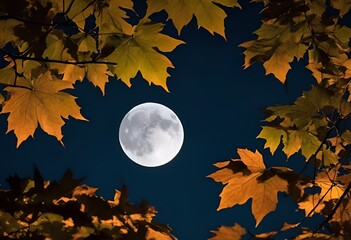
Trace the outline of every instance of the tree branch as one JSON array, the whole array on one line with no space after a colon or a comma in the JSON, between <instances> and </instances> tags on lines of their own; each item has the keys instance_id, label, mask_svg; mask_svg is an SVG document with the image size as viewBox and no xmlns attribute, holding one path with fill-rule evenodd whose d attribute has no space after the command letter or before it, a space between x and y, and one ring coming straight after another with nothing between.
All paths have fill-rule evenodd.
<instances>
[{"instance_id":1,"label":"tree branch","mask_svg":"<svg viewBox=\"0 0 351 240\"><path fill-rule=\"evenodd\" d=\"M20 85L10 84L0 83L0 86L8 87L12 87L21 88L29 90L34 90L32 88L25 86Z\"/></svg>"},{"instance_id":2,"label":"tree branch","mask_svg":"<svg viewBox=\"0 0 351 240\"><path fill-rule=\"evenodd\" d=\"M15 60L17 59L24 60L29 60L41 62L52 63L58 63L75 65L86 64L104 64L117 65L117 63L113 62L100 62L92 60L93 61L75 61L73 62L69 61L57 60L45 58L41 58L22 56L13 54L3 49L0 49L0 51L1 51L6 54L10 57Z\"/></svg>"},{"instance_id":3,"label":"tree branch","mask_svg":"<svg viewBox=\"0 0 351 240\"><path fill-rule=\"evenodd\" d=\"M350 190L351 188L351 182L350 182L341 196L332 210L325 220L324 220L314 232L314 234L318 232L321 228L331 220L334 215L341 204L343 200L346 196ZM351 201L350 199L349 201Z\"/></svg>"}]
</instances>

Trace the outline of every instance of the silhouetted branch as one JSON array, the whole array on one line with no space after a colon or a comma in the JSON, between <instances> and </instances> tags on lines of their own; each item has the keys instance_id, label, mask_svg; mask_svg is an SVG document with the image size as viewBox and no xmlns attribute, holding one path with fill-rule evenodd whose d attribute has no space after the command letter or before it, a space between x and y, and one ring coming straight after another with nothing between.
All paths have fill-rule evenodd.
<instances>
[{"instance_id":1,"label":"silhouetted branch","mask_svg":"<svg viewBox=\"0 0 351 240\"><path fill-rule=\"evenodd\" d=\"M326 224L330 221L336 212L337 210L340 206L343 200L346 196L350 190L351 188L351 182L350 182L341 196L338 200L336 204L330 213L327 217L319 226L314 232L315 233L316 233Z\"/></svg>"},{"instance_id":2,"label":"silhouetted branch","mask_svg":"<svg viewBox=\"0 0 351 240\"><path fill-rule=\"evenodd\" d=\"M23 56L19 55L13 54L3 49L0 49L0 51L1 51L6 54L11 58L15 60L17 59L24 60L29 60L41 62L52 63L58 63L75 65L86 64L104 64L117 65L117 63L113 62L103 61L105 62L100 62L92 60L93 61L75 61L73 62L69 61L57 60L45 58L40 58Z\"/></svg>"}]
</instances>

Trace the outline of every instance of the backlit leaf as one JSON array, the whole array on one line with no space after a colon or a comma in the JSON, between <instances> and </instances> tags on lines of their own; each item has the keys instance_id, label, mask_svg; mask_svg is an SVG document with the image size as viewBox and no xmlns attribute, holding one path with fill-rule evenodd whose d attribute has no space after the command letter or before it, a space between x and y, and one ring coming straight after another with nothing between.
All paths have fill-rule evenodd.
<instances>
[{"instance_id":1,"label":"backlit leaf","mask_svg":"<svg viewBox=\"0 0 351 240\"><path fill-rule=\"evenodd\" d=\"M5 46L8 42L17 40L19 38L15 35L14 30L14 28L19 25L21 24L21 22L17 20L13 19L7 19L5 20L0 20L0 33L1 31L0 40L0 46L1 48Z\"/></svg>"},{"instance_id":2,"label":"backlit leaf","mask_svg":"<svg viewBox=\"0 0 351 240\"><path fill-rule=\"evenodd\" d=\"M339 184L334 184L335 181L337 177L337 173L333 170L329 172L320 172L316 177L315 182L318 187L320 187L321 191L320 193L320 197L324 197L323 201L327 201L333 199L339 199L343 192L343 187Z\"/></svg>"},{"instance_id":3,"label":"backlit leaf","mask_svg":"<svg viewBox=\"0 0 351 240\"><path fill-rule=\"evenodd\" d=\"M246 230L238 224L234 224L236 225L230 227L228 226L222 226L216 230L215 230L210 231L216 235L208 239L211 240L239 240L246 234Z\"/></svg>"},{"instance_id":4,"label":"backlit leaf","mask_svg":"<svg viewBox=\"0 0 351 240\"><path fill-rule=\"evenodd\" d=\"M124 33L130 36L133 32L132 26L124 20L128 18L125 10L121 8L128 9L133 9L133 2L130 0L104 0L105 4L100 5L101 8L97 11L96 10L94 14L96 18L96 24L99 29L100 36L99 37L101 47L105 45L106 39L109 35L114 34L119 34Z\"/></svg>"},{"instance_id":5,"label":"backlit leaf","mask_svg":"<svg viewBox=\"0 0 351 240\"><path fill-rule=\"evenodd\" d=\"M167 71L168 68L173 68L173 65L169 59L158 51L165 52L171 51L176 47L183 42L160 33L163 28L163 24L156 23L156 24L142 21L135 27L133 35L126 39L108 58L109 60L118 63L114 68L114 72L117 76L120 79L129 86L131 86L130 79L135 77L139 70L145 80L156 85L161 86L168 91L166 81L169 75Z\"/></svg>"},{"instance_id":6,"label":"backlit leaf","mask_svg":"<svg viewBox=\"0 0 351 240\"><path fill-rule=\"evenodd\" d=\"M179 34L184 26L188 24L194 16L196 17L198 26L206 29L212 34L216 33L224 37L225 37L224 19L225 19L227 15L223 9L214 3L217 3L227 7L241 7L236 0L175 0L177 1L165 0L160 1L158 0L146 0L149 8L147 15L151 15L152 13L157 12L163 9L167 12L169 20L171 19L177 30Z\"/></svg>"},{"instance_id":7,"label":"backlit leaf","mask_svg":"<svg viewBox=\"0 0 351 240\"><path fill-rule=\"evenodd\" d=\"M102 92L104 95L105 91L105 85L108 81L108 77L107 72L108 74L108 68L106 64L88 64L87 67L87 79L91 82L92 82L94 86L98 87Z\"/></svg>"},{"instance_id":8,"label":"backlit leaf","mask_svg":"<svg viewBox=\"0 0 351 240\"><path fill-rule=\"evenodd\" d=\"M339 15L342 17L343 16L350 10L351 6L351 1L349 0L331 0L330 3L332 7L340 11Z\"/></svg>"},{"instance_id":9,"label":"backlit leaf","mask_svg":"<svg viewBox=\"0 0 351 240\"><path fill-rule=\"evenodd\" d=\"M284 138L282 139L287 139L287 135L285 130L281 129L275 128L267 126L263 126L261 131L257 138L265 139L266 141L265 145L263 146L266 148L270 148L270 151L272 155L273 155L279 145L281 141L282 136Z\"/></svg>"},{"instance_id":10,"label":"backlit leaf","mask_svg":"<svg viewBox=\"0 0 351 240\"><path fill-rule=\"evenodd\" d=\"M225 185L220 195L221 199L218 210L234 206L238 204L243 204L252 198L252 207L251 205L252 212L256 220L256 227L268 213L275 210L278 200L277 196L278 192L288 192L288 184L287 180L280 177L276 174L274 168L268 169L264 165L262 156L257 150L255 153L245 149L238 149L238 153L242 161L246 166L250 173L227 171L227 173L231 178L225 179L222 174L218 175L215 173L208 176L212 178L216 181L220 181ZM279 171L291 171L287 168L280 168Z\"/></svg>"},{"instance_id":11,"label":"backlit leaf","mask_svg":"<svg viewBox=\"0 0 351 240\"><path fill-rule=\"evenodd\" d=\"M37 128L39 123L41 128L50 135L54 136L61 142L63 136L61 132L61 128L64 124L63 118L67 119L70 116L82 120L86 119L80 114L80 109L76 103L73 96L67 93L62 92L62 90L72 88L71 83L59 80L53 80L49 72L47 72L31 82L31 89L14 87L8 87L4 89L11 94L11 98L8 100L3 108L1 113L10 113L8 119L8 132L13 130L17 138L17 147L30 136L33 137L35 129Z\"/></svg>"}]
</instances>

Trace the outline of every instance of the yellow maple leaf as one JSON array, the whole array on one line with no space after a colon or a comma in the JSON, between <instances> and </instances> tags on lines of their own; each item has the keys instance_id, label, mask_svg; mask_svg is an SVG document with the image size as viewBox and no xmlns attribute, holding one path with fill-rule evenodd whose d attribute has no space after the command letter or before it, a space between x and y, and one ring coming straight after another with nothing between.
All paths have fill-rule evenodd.
<instances>
[{"instance_id":1,"label":"yellow maple leaf","mask_svg":"<svg viewBox=\"0 0 351 240\"><path fill-rule=\"evenodd\" d=\"M293 41L288 41L279 45L275 50L270 59L265 62L264 62L263 66L265 67L266 71L266 75L272 73L277 79L283 83L286 81L286 76L291 67L290 66L290 61L291 63L296 55L297 55L298 51L298 44L297 44Z\"/></svg>"},{"instance_id":2,"label":"yellow maple leaf","mask_svg":"<svg viewBox=\"0 0 351 240\"><path fill-rule=\"evenodd\" d=\"M77 65L73 64L67 64L65 68L63 78L62 80L74 83L77 81L83 81L84 77L85 77L86 69L85 67L81 67Z\"/></svg>"},{"instance_id":3,"label":"yellow maple leaf","mask_svg":"<svg viewBox=\"0 0 351 240\"><path fill-rule=\"evenodd\" d=\"M108 68L106 64L88 64L87 67L87 79L91 82L92 82L94 86L100 88L100 91L101 89L103 96L105 92L105 85L108 81L108 77L107 73L109 73Z\"/></svg>"},{"instance_id":4,"label":"yellow maple leaf","mask_svg":"<svg viewBox=\"0 0 351 240\"><path fill-rule=\"evenodd\" d=\"M5 20L0 20L0 33L1 31L0 38L0 48L4 47L8 42L17 40L18 38L16 35L15 37L14 28L17 26L23 23L19 21L14 19L7 19Z\"/></svg>"},{"instance_id":5,"label":"yellow maple leaf","mask_svg":"<svg viewBox=\"0 0 351 240\"><path fill-rule=\"evenodd\" d=\"M86 120L80 113L80 108L75 101L75 97L61 90L72 88L72 84L68 82L60 80L53 80L49 71L47 71L37 78L31 81L29 79L26 84L31 88L10 87L4 88L11 96L9 100L5 102L4 106L1 113L9 113L8 120L8 128L7 133L13 130L17 138L17 147L30 136L34 136L35 129L38 127L38 122L43 130L50 135L54 136L62 143L63 136L60 128L65 124L62 118L66 119L70 116L77 119Z\"/></svg>"},{"instance_id":6,"label":"yellow maple leaf","mask_svg":"<svg viewBox=\"0 0 351 240\"><path fill-rule=\"evenodd\" d=\"M121 33L129 35L133 33L133 26L125 21L128 17L124 9L133 9L133 2L130 0L105 0L105 4L100 4L101 8L96 10L94 14L96 19L96 24L99 29L99 36L100 48L102 48L106 43L107 38L113 34L121 34Z\"/></svg>"},{"instance_id":7,"label":"yellow maple leaf","mask_svg":"<svg viewBox=\"0 0 351 240\"><path fill-rule=\"evenodd\" d=\"M105 0L105 4L101 4L102 8L97 10L94 14L96 18L96 23L99 28L99 33L102 34L120 33L124 33L129 34L132 29L131 25L124 20L128 18L125 10L121 8L128 9L133 9L133 2L130 0Z\"/></svg>"},{"instance_id":8,"label":"yellow maple leaf","mask_svg":"<svg viewBox=\"0 0 351 240\"><path fill-rule=\"evenodd\" d=\"M72 64L67 64L65 67L64 75L63 76L63 80L69 82L74 83L77 81L83 81L86 75L87 80L100 89L103 95L104 95L105 91L105 86L108 81L109 81L108 76L112 74L108 70L108 68L106 64L88 64L84 67Z\"/></svg>"},{"instance_id":9,"label":"yellow maple leaf","mask_svg":"<svg viewBox=\"0 0 351 240\"><path fill-rule=\"evenodd\" d=\"M147 16L151 15L152 13L157 12L163 9L167 12L168 16L172 21L178 32L180 34L182 28L188 24L194 16L196 17L198 26L206 29L212 34L217 33L225 38L225 31L224 20L227 16L225 12L222 8L215 4L216 3L220 4L227 7L241 7L236 0L161 0L147 0L148 8Z\"/></svg>"},{"instance_id":10,"label":"yellow maple leaf","mask_svg":"<svg viewBox=\"0 0 351 240\"><path fill-rule=\"evenodd\" d=\"M66 1L58 0L53 0L53 6L56 10L60 12L67 13L67 16L76 23L79 28L84 29L85 25L85 22L86 18L90 16L94 11L94 0L64 0Z\"/></svg>"},{"instance_id":11,"label":"yellow maple leaf","mask_svg":"<svg viewBox=\"0 0 351 240\"><path fill-rule=\"evenodd\" d=\"M167 71L168 67L173 68L173 65L169 59L159 52L168 52L173 51L175 47L184 42L160 33L163 28L164 24L141 21L134 29L134 33L124 41L117 48L107 59L118 64L112 69L119 79L129 86L131 86L130 79L135 77L139 70L145 80L156 85L161 86L167 91L168 91L166 80L169 75Z\"/></svg>"},{"instance_id":12,"label":"yellow maple leaf","mask_svg":"<svg viewBox=\"0 0 351 240\"><path fill-rule=\"evenodd\" d=\"M212 230L211 232L217 235L209 239L210 240L240 240L242 236L246 234L246 230L238 224L234 224L236 225L230 227L228 226L222 226L216 230Z\"/></svg>"},{"instance_id":13,"label":"yellow maple leaf","mask_svg":"<svg viewBox=\"0 0 351 240\"><path fill-rule=\"evenodd\" d=\"M238 153L241 161L245 164L250 173L244 172L235 172L231 170L230 171L222 169L220 174L215 173L208 176L212 178L216 181L222 182L225 185L220 195L221 199L218 209L219 210L239 204L243 204L252 198L252 212L255 218L257 226L268 213L275 210L278 201L277 192L288 192L288 182L280 177L275 173L273 168L267 170L263 162L262 156L258 151L252 152L246 149L238 149ZM279 168L279 171L291 171L289 168ZM226 177L225 174L227 174L231 177Z\"/></svg>"}]
</instances>

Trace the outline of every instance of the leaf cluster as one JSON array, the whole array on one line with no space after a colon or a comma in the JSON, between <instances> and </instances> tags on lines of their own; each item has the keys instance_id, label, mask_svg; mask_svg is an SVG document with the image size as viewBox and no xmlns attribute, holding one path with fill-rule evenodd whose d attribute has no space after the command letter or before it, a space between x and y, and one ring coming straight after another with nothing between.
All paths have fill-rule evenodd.
<instances>
[{"instance_id":1,"label":"leaf cluster","mask_svg":"<svg viewBox=\"0 0 351 240\"><path fill-rule=\"evenodd\" d=\"M298 222L292 224L286 223L275 231L258 234L254 234L237 224L230 227L223 226L212 232L216 235L211 239L240 239L246 236L257 239L275 239L287 233L291 239L348 239L351 235L350 191L351 187L350 159L351 147L350 115L351 115L349 42L351 37L351 28L342 24L344 16L348 15L351 5L350 1L298 0L294 1L282 0L259 0L255 2L263 2L262 17L262 25L255 31L256 39L242 43L240 46L244 48L244 67L246 68L257 62L262 62L267 75L271 73L281 82L287 85L286 78L292 62L305 58L309 60L306 66L312 73L316 84L306 91L291 104L267 107L265 124L257 137L265 140L264 148L268 148L272 155L281 150L289 161L298 161L304 158L305 162L303 169L288 169L284 167L272 167L266 170L261 153L242 149L238 149L239 158L215 164L218 170L208 176L224 185L218 210L243 204L252 198L252 212L258 225L266 215L276 209L280 192L289 196L296 204L297 210L305 212L305 217ZM319 227L312 229L306 224L307 220L317 215L324 219L318 223ZM298 231L288 233L292 228Z\"/></svg>"},{"instance_id":2,"label":"leaf cluster","mask_svg":"<svg viewBox=\"0 0 351 240\"><path fill-rule=\"evenodd\" d=\"M8 178L10 189L0 189L0 235L2 239L146 239L151 240L160 239L169 240L176 239L168 226L159 223L153 220L157 212L154 207L148 205L147 201L143 201L139 204L128 203L127 189L124 185L121 190L115 190L114 200L106 200L96 194L98 189L80 183L83 179L75 179L72 172L68 170L59 181L45 181L41 175L38 169L35 168L34 175L34 179L28 178L21 178L16 175Z\"/></svg>"},{"instance_id":3,"label":"leaf cluster","mask_svg":"<svg viewBox=\"0 0 351 240\"><path fill-rule=\"evenodd\" d=\"M198 26L206 29L212 34L218 34L225 38L224 20L227 15L222 7L240 7L236 0L204 0L174 1L164 0L160 1L146 0L147 9L143 12L136 1L128 0L45 0L37 1L17 0L15 1L0 1L0 60L0 85L5 87L0 95L0 102L4 108L0 113L9 115L8 121L9 125L8 132L14 131L17 138L17 147L30 136L33 136L36 129L39 125L47 133L55 137L62 143L62 137L61 128L68 116L82 120L86 119L78 112L79 108L70 92L63 94L67 89L74 88L74 83L82 81L88 81L105 93L105 85L112 79L120 80L130 87L132 79L139 73L150 84L160 86L169 93L166 79L170 76L167 69L175 67L165 53L171 52L178 46L185 43L183 41L163 33L164 24L159 21L171 21L179 33L190 22L192 18L196 18ZM46 84L45 90L36 85L40 78L41 83L55 81L55 84ZM164 10L167 14L167 20L157 17L159 12ZM28 101L29 105L12 103ZM37 112L42 108L46 110ZM57 80L65 82L61 84Z\"/></svg>"},{"instance_id":4,"label":"leaf cluster","mask_svg":"<svg viewBox=\"0 0 351 240\"><path fill-rule=\"evenodd\" d=\"M239 159L233 159L223 162L219 162L214 165L219 169L208 176L214 180L223 184L224 186L220 195L221 199L218 210L244 204L252 198L251 207L252 213L256 221L256 228L260 223L264 217L275 210L278 203L279 192L283 193L291 197L298 207L298 210L305 212L305 218L299 222L292 224L286 223L274 232L264 233L254 235L254 237L260 239L274 239L284 232L291 229L300 228L301 233L295 236L294 239L308 239L312 236L318 236L318 229L310 229L303 226L306 219L318 214L327 220L320 225L328 224L329 232L322 235L327 239L347 239L351 237L351 197L350 193L351 183L351 171L350 164L344 165L337 169L324 170L320 172L313 178L309 178L302 174L285 167L272 167L267 169L263 161L263 157L258 151L254 152L246 149L238 149ZM221 226L218 230L214 231L215 235L212 239L240 239L246 234L254 234L248 232L237 223L232 227Z\"/></svg>"}]
</instances>

